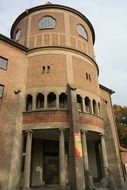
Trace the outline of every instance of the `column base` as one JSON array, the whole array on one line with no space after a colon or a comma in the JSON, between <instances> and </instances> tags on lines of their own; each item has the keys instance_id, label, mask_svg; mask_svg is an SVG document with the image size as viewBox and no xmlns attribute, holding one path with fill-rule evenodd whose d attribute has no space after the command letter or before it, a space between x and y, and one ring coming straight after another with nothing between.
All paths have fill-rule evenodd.
<instances>
[{"instance_id":1,"label":"column base","mask_svg":"<svg viewBox=\"0 0 127 190\"><path fill-rule=\"evenodd\" d=\"M59 190L66 190L66 187L61 187L63 186L59 187Z\"/></svg>"}]
</instances>

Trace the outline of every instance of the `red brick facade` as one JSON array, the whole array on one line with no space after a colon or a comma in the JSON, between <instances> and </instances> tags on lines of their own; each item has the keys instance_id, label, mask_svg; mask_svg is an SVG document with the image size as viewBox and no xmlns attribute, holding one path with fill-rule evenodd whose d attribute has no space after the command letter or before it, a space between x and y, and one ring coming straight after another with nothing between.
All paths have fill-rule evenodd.
<instances>
[{"instance_id":1,"label":"red brick facade","mask_svg":"<svg viewBox=\"0 0 127 190\"><path fill-rule=\"evenodd\" d=\"M90 134L87 138L91 140L90 136L96 138L92 141L92 149L95 140L96 144L101 143L101 135L104 135L108 154L106 155L109 166L115 176L116 181L120 184L122 178L119 153L119 147L112 110L111 97L112 91L109 89L99 84L98 79L99 71L94 54L94 47L95 36L93 27L87 18L77 11L71 8L63 6L50 4L37 7L28 10L20 15L13 24L11 31L11 39L0 34L0 56L8 60L8 64L6 70L0 68L0 85L4 85L3 97L0 98L0 149L1 153L0 158L0 184L3 190L17 190L19 184L21 171L21 165L22 137L28 129L35 132L34 139L38 138L38 134L37 130L41 132L39 138L45 138L44 134L48 134L44 125L51 130L52 139L49 135L49 140L56 139L55 130L63 129L67 129L67 134L73 126L78 130L79 134L86 130ZM39 29L38 22L46 16L55 19L55 27ZM36 184L35 178L38 177L32 173L31 183ZM21 31L16 42L15 37L18 30ZM83 157L81 157L80 168L84 171L81 165L83 162ZM69 145L70 137L66 136L66 140ZM82 143L80 135L79 136L80 149ZM80 180L83 185L83 177L78 181L80 187ZM70 184L74 187L74 181L71 179ZM76 30L79 24L81 31ZM73 96L70 94L73 90ZM112 155L115 160L111 159ZM81 187L77 189L83 190ZM111 143L109 145L109 139ZM108 147L112 144L112 147Z\"/></svg>"}]
</instances>

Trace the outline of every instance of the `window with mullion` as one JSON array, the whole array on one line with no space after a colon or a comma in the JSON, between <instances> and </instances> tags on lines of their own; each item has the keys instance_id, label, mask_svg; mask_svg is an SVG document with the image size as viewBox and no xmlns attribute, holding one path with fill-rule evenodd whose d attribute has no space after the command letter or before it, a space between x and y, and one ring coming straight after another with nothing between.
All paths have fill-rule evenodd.
<instances>
[{"instance_id":1,"label":"window with mullion","mask_svg":"<svg viewBox=\"0 0 127 190\"><path fill-rule=\"evenodd\" d=\"M56 20L51 16L44 16L38 23L39 30L40 29L51 29L55 28L56 24Z\"/></svg>"}]
</instances>

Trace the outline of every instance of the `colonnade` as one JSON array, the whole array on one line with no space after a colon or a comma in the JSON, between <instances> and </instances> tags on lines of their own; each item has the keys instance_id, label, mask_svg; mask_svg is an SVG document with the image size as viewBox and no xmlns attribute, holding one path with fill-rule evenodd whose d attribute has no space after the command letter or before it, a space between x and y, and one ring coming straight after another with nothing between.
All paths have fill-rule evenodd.
<instances>
[{"instance_id":1,"label":"colonnade","mask_svg":"<svg viewBox=\"0 0 127 190\"><path fill-rule=\"evenodd\" d=\"M66 174L65 167L65 137L64 132L65 134L65 129L59 129L59 184L62 190L66 189L66 181L65 172ZM29 188L30 187L30 183L31 167L31 159L32 145L32 141L33 131L31 130L27 130L26 133L27 133L26 142L26 153L25 157L24 174L24 186L25 188ZM88 152L87 149L87 142L86 135L87 131L85 130L81 130L82 147L83 157L84 167L84 171L89 170ZM100 140L102 149L103 165L104 167L108 167L108 163L107 159L106 148L105 144L104 135L101 134L100 136Z\"/></svg>"}]
</instances>

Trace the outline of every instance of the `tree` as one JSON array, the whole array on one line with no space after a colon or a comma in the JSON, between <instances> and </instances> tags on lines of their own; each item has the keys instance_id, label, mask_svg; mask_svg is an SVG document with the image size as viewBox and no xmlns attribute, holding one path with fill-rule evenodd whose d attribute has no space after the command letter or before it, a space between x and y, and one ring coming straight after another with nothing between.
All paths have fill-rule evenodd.
<instances>
[{"instance_id":1,"label":"tree","mask_svg":"<svg viewBox=\"0 0 127 190\"><path fill-rule=\"evenodd\" d=\"M118 132L119 139L120 141L120 145L126 148L127 148L127 107L125 106L117 105L113 105L113 107L115 118L116 123Z\"/></svg>"}]
</instances>

